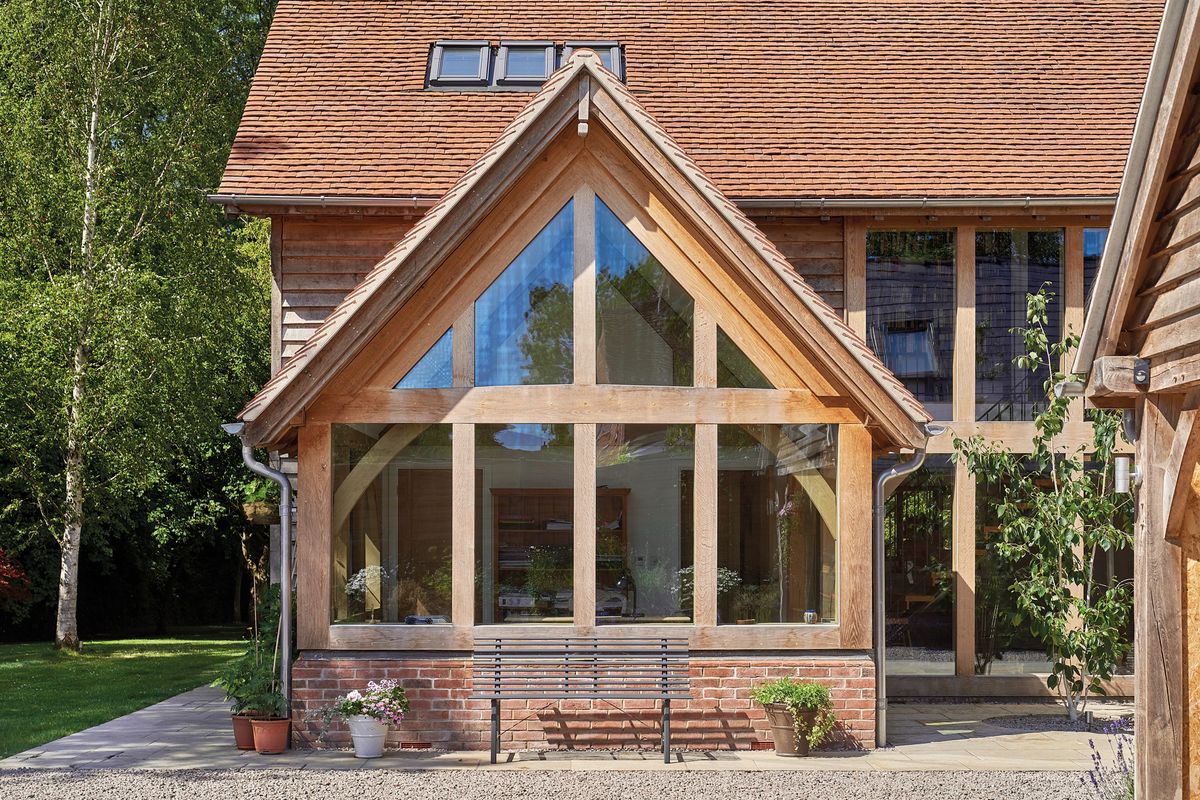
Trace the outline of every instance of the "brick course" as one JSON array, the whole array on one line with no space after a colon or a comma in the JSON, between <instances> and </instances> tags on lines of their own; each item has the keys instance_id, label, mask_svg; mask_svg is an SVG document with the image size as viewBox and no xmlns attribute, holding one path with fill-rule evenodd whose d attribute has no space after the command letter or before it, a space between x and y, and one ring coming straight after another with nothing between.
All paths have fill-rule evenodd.
<instances>
[{"instance_id":1,"label":"brick course","mask_svg":"<svg viewBox=\"0 0 1200 800\"><path fill-rule=\"evenodd\" d=\"M437 656L369 654L304 653L293 669L294 725L298 747L348 747L351 738L343 722L334 722L327 731L313 713L351 689L363 687L368 680L394 678L406 689L413 709L402 726L388 734L389 747L426 744L445 749L487 749L490 726L490 702L470 699L470 655ZM682 749L744 750L772 742L764 713L749 697L754 686L766 680L789 677L818 680L831 687L838 723L830 747L869 748L873 746L875 685L873 664L868 658L852 656L704 656L691 659L691 700L672 703L672 745ZM508 700L501 705L502 749L566 749L571 748L656 749L661 740L659 703L643 700L617 701L613 704L587 700L534 701Z\"/></svg>"}]
</instances>

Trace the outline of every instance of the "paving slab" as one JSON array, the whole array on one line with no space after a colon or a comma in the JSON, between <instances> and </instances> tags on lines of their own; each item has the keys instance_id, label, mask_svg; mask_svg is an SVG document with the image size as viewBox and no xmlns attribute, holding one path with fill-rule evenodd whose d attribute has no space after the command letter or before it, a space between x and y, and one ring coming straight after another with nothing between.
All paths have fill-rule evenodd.
<instances>
[{"instance_id":1,"label":"paving slab","mask_svg":"<svg viewBox=\"0 0 1200 800\"><path fill-rule=\"evenodd\" d=\"M1055 713L1057 706L1044 703L1002 703L893 704L889 709L889 747L868 751L819 752L807 759L783 758L770 751L713 751L677 752L671 764L663 764L659 752L550 751L506 753L498 765L489 764L487 752L390 752L380 759L358 759L348 750L298 750L270 757L233 748L228 708L218 690L204 686L129 715L0 760L0 770L61 769L92 770L382 770L415 771L478 770L505 772L629 772L810 771L814 772L977 771L983 772L1086 771L1092 767L1089 739L1099 742L1102 755L1108 757L1112 748L1105 735L1074 732L1034 732L1004 729L982 720L1007 714ZM1097 716L1116 717L1132 712L1131 704L1106 703L1096 706Z\"/></svg>"}]
</instances>

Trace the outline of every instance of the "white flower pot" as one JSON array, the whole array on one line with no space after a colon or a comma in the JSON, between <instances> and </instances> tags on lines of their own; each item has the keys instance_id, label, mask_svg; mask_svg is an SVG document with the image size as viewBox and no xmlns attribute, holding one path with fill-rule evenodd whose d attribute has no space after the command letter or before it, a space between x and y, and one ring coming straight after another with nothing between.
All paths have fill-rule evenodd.
<instances>
[{"instance_id":1,"label":"white flower pot","mask_svg":"<svg viewBox=\"0 0 1200 800\"><path fill-rule=\"evenodd\" d=\"M376 758L382 756L388 729L387 724L369 716L363 715L348 717L347 724L351 731L356 757L361 758Z\"/></svg>"}]
</instances>

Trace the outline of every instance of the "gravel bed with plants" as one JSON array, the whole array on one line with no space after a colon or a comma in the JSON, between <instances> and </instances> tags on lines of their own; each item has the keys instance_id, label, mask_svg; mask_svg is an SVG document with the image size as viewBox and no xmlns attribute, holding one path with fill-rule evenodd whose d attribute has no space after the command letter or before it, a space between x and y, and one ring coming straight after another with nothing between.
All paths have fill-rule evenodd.
<instances>
[{"instance_id":1,"label":"gravel bed with plants","mask_svg":"<svg viewBox=\"0 0 1200 800\"><path fill-rule=\"evenodd\" d=\"M1000 716L983 719L984 723L998 727L1013 730L1044 732L1056 731L1110 733L1115 723L1122 722L1120 727L1132 730L1133 720L1132 716L1122 717L1094 717L1090 722L1082 716L1073 721L1063 713L1057 714L1032 714Z\"/></svg>"},{"instance_id":2,"label":"gravel bed with plants","mask_svg":"<svg viewBox=\"0 0 1200 800\"><path fill-rule=\"evenodd\" d=\"M665 770L629 772L575 771L502 772L482 770L397 771L365 768L343 771L292 770L278 769L231 771L38 770L0 771L0 796L37 800L96 800L100 798L140 798L144 800L197 800L262 797L325 800L334 796L368 800L419 797L423 800L495 800L499 798L601 800L616 798L670 800L777 797L793 800L999 800L1056 800L1081 797L1081 772L983 772L681 771Z\"/></svg>"}]
</instances>

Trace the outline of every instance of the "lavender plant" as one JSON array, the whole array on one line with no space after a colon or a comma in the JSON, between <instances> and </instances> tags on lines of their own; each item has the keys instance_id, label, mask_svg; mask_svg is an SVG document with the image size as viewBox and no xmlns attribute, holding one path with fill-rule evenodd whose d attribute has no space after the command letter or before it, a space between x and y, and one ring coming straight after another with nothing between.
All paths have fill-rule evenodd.
<instances>
[{"instance_id":1,"label":"lavender plant","mask_svg":"<svg viewBox=\"0 0 1200 800\"><path fill-rule=\"evenodd\" d=\"M1134 764L1134 741L1128 720L1120 719L1109 724L1103 729L1115 753L1111 763L1106 761L1094 739L1089 739L1093 768L1081 778L1081 783L1089 797L1094 797L1098 800L1131 800L1135 797Z\"/></svg>"}]
</instances>

